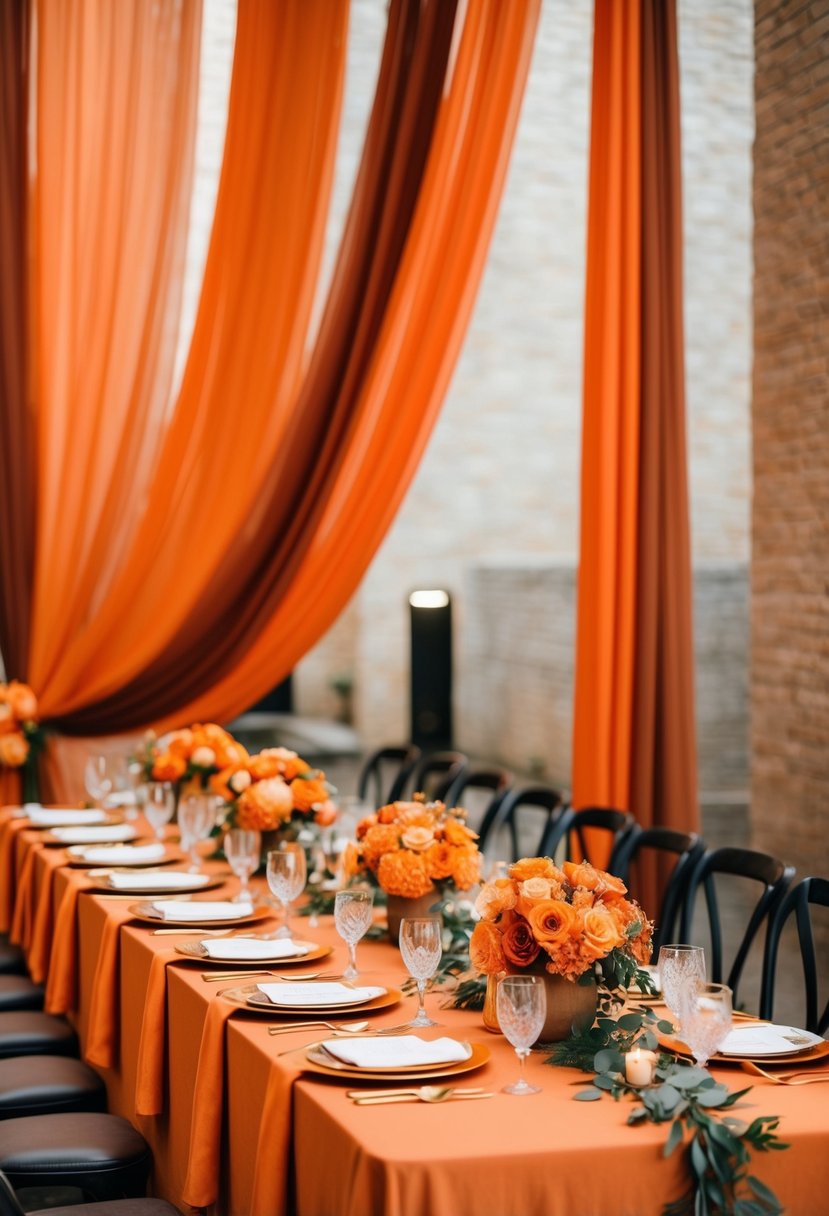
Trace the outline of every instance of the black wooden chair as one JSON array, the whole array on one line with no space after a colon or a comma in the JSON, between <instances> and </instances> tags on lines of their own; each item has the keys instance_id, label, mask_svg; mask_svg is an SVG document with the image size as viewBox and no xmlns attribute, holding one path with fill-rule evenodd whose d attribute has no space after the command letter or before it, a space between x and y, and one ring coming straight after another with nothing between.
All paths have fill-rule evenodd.
<instances>
[{"instance_id":1,"label":"black wooden chair","mask_svg":"<svg viewBox=\"0 0 829 1216\"><path fill-rule=\"evenodd\" d=\"M38 1011L16 1010L0 1011L0 1059L30 1055L51 1055L78 1056L78 1041L74 1030L64 1018Z\"/></svg>"},{"instance_id":2,"label":"black wooden chair","mask_svg":"<svg viewBox=\"0 0 829 1216\"><path fill-rule=\"evenodd\" d=\"M681 921L680 940L691 943L694 909L698 892L703 888L711 950L710 954L709 979L715 982L726 982L731 989L736 1008L738 986L752 945L783 897L794 875L794 868L765 853L734 847L727 847L707 851L698 861L690 879ZM723 938L719 899L715 880L718 876L749 880L760 885L760 893L748 918L728 974L724 979ZM765 1002L761 990L760 1007Z\"/></svg>"},{"instance_id":3,"label":"black wooden chair","mask_svg":"<svg viewBox=\"0 0 829 1216\"><path fill-rule=\"evenodd\" d=\"M657 961L660 945L677 941L677 926L693 870L705 850L705 843L697 833L682 832L658 825L644 828L636 824L618 843L611 858L610 865L611 872L623 880L629 888L633 897L638 898L635 883L638 870L644 866L650 866L657 871L656 879L661 895L658 906L647 910L655 922L652 961ZM631 874L635 882L632 887Z\"/></svg>"},{"instance_id":4,"label":"black wooden chair","mask_svg":"<svg viewBox=\"0 0 829 1216\"><path fill-rule=\"evenodd\" d=\"M106 1089L102 1079L96 1071L77 1058L55 1055L25 1055L0 1059L0 1120L36 1115L80 1111L106 1111Z\"/></svg>"},{"instance_id":5,"label":"black wooden chair","mask_svg":"<svg viewBox=\"0 0 829 1216\"><path fill-rule=\"evenodd\" d=\"M787 920L794 913L805 982L806 1009L804 1027L815 1034L825 1035L829 1027L829 999L820 1014L818 1002L818 970L811 911L812 905L829 907L829 880L819 877L806 877L789 890L779 903L769 922L763 968L763 978L760 1017L773 1020L776 971L781 935Z\"/></svg>"},{"instance_id":6,"label":"black wooden chair","mask_svg":"<svg viewBox=\"0 0 829 1216\"><path fill-rule=\"evenodd\" d=\"M442 799L448 807L462 807L469 812L469 825L479 832L479 838L485 835L501 804L508 791L512 788L513 776L508 770L498 767L465 769L449 786Z\"/></svg>"},{"instance_id":7,"label":"black wooden chair","mask_svg":"<svg viewBox=\"0 0 829 1216\"><path fill-rule=\"evenodd\" d=\"M4 933L0 938L0 975L10 974L25 975L26 971L25 957L20 947L11 943Z\"/></svg>"},{"instance_id":8,"label":"black wooden chair","mask_svg":"<svg viewBox=\"0 0 829 1216\"><path fill-rule=\"evenodd\" d=\"M452 785L470 766L466 755L457 751L441 751L431 753L423 757L415 766L406 783L407 794L402 795L408 797L420 793L424 794L427 801L443 800Z\"/></svg>"},{"instance_id":9,"label":"black wooden chair","mask_svg":"<svg viewBox=\"0 0 829 1216\"><path fill-rule=\"evenodd\" d=\"M179 1211L164 1200L152 1198L135 1198L105 1201L94 1203L83 1203L37 1210L23 1208L8 1178L0 1171L0 1216L23 1216L27 1210L29 1216L180 1216Z\"/></svg>"},{"instance_id":10,"label":"black wooden chair","mask_svg":"<svg viewBox=\"0 0 829 1216\"><path fill-rule=\"evenodd\" d=\"M523 856L541 856L550 855L544 847L544 842L562 819L568 815L561 792L551 787L540 785L509 790L503 797L486 824L482 825L479 834L479 849L493 855L499 851L496 845L503 833L507 833L509 844L509 861L517 861Z\"/></svg>"},{"instance_id":11,"label":"black wooden chair","mask_svg":"<svg viewBox=\"0 0 829 1216\"><path fill-rule=\"evenodd\" d=\"M421 757L421 750L413 745L388 745L378 749L368 756L359 774L357 785L357 794L360 799L378 808L402 797L408 780Z\"/></svg>"},{"instance_id":12,"label":"black wooden chair","mask_svg":"<svg viewBox=\"0 0 829 1216\"><path fill-rule=\"evenodd\" d=\"M0 1011L15 1010L42 1010L44 1001L44 990L42 985L34 983L28 976L13 974L0 974Z\"/></svg>"},{"instance_id":13,"label":"black wooden chair","mask_svg":"<svg viewBox=\"0 0 829 1216\"><path fill-rule=\"evenodd\" d=\"M628 812L612 808L590 806L583 808L568 808L569 814L555 823L551 823L542 844L543 855L553 857L564 839L567 843L566 856L571 858L573 838L577 842L582 858L593 864L599 864L595 849L595 843L588 834L588 830L605 834L610 849L611 861L615 851L635 825L634 817ZM611 869L610 864L600 868Z\"/></svg>"}]
</instances>

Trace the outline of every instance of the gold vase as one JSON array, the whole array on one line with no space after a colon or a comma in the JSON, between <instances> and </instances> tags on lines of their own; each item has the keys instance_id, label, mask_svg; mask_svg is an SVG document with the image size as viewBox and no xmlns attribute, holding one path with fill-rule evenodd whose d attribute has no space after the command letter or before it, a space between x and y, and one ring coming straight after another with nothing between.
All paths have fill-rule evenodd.
<instances>
[{"instance_id":1,"label":"gold vase","mask_svg":"<svg viewBox=\"0 0 829 1216\"><path fill-rule=\"evenodd\" d=\"M387 914L389 937L391 942L396 945L399 939L400 923L402 919L430 917L443 921L440 912L432 910L441 898L438 890L433 890L415 899L389 894L387 896Z\"/></svg>"},{"instance_id":2,"label":"gold vase","mask_svg":"<svg viewBox=\"0 0 829 1216\"><path fill-rule=\"evenodd\" d=\"M570 981L561 976L551 974L545 971L537 972L529 970L517 974L534 974L543 981L545 987L547 1010L544 1024L537 1042L552 1042L561 1041L569 1037L573 1031L582 1032L591 1026L595 1017L597 1002L597 989L595 980L586 985ZM502 972L488 976L483 1015L484 1027L494 1033L502 1033L497 1018L497 982L508 973Z\"/></svg>"}]
</instances>

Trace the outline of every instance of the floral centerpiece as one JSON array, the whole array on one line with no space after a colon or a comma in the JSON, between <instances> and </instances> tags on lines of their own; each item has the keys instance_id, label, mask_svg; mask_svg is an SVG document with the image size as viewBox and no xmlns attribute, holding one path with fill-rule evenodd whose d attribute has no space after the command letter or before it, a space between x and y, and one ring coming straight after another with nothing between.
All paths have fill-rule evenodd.
<instances>
[{"instance_id":1,"label":"floral centerpiece","mask_svg":"<svg viewBox=\"0 0 829 1216\"><path fill-rule=\"evenodd\" d=\"M560 977L572 986L592 987L589 1002L585 996L584 1005L596 1006L596 984L607 994L632 985L639 968L649 962L653 927L637 903L627 897L627 888L620 879L587 863L564 862L561 869L548 857L524 858L509 867L508 876L484 884L476 900L476 909L481 918L474 930L470 941L470 961L475 971L488 977L525 972ZM565 989L558 999L567 1000ZM569 1033L570 1021L566 1022L565 1033Z\"/></svg>"},{"instance_id":2,"label":"floral centerpiece","mask_svg":"<svg viewBox=\"0 0 829 1216\"><path fill-rule=\"evenodd\" d=\"M210 778L210 788L227 802L229 809L227 821L231 825L262 831L298 832L304 826L328 826L335 820L337 811L330 797L332 790L322 771L316 770L295 752L284 748L271 748L227 765Z\"/></svg>"},{"instance_id":3,"label":"floral centerpiece","mask_svg":"<svg viewBox=\"0 0 829 1216\"><path fill-rule=\"evenodd\" d=\"M229 768L243 765L248 759L248 752L225 729L213 723L194 725L168 733L159 741L152 732L145 736L144 747L140 757L146 779L150 781L169 782L181 788L189 784L201 790L207 790L213 777Z\"/></svg>"},{"instance_id":4,"label":"floral centerpiece","mask_svg":"<svg viewBox=\"0 0 829 1216\"><path fill-rule=\"evenodd\" d=\"M23 770L24 788L23 794L25 802L37 800L36 772L34 762L44 740L44 732L38 721L38 702L33 690L23 682L13 680L7 683L0 683L0 767Z\"/></svg>"}]
</instances>

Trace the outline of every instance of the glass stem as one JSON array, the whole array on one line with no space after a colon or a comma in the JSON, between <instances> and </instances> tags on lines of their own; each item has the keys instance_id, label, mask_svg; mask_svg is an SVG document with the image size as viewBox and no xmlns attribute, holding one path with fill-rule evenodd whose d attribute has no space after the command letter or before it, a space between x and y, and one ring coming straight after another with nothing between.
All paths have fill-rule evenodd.
<instances>
[{"instance_id":1,"label":"glass stem","mask_svg":"<svg viewBox=\"0 0 829 1216\"><path fill-rule=\"evenodd\" d=\"M356 975L357 971L356 960L356 942L348 942L349 964L349 971Z\"/></svg>"},{"instance_id":2,"label":"glass stem","mask_svg":"<svg viewBox=\"0 0 829 1216\"><path fill-rule=\"evenodd\" d=\"M525 1058L528 1053L527 1049L515 1049L519 1059L519 1083L523 1085L526 1083L525 1074Z\"/></svg>"},{"instance_id":3,"label":"glass stem","mask_svg":"<svg viewBox=\"0 0 829 1216\"><path fill-rule=\"evenodd\" d=\"M419 978L416 982L419 1003L418 1016L425 1015L425 996L427 981Z\"/></svg>"}]
</instances>

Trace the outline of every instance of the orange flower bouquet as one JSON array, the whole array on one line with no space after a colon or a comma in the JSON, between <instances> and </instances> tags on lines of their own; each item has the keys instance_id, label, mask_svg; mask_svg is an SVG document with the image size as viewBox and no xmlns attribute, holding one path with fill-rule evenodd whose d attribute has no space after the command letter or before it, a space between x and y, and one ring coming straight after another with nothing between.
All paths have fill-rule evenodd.
<instances>
[{"instance_id":1,"label":"orange flower bouquet","mask_svg":"<svg viewBox=\"0 0 829 1216\"><path fill-rule=\"evenodd\" d=\"M347 849L344 861L346 875L350 878L367 875L388 895L417 899L445 886L467 891L479 882L481 859L477 844L477 835L465 823L466 812L461 808L447 808L442 802L426 803L414 801L389 804L361 821L357 828L357 842Z\"/></svg>"},{"instance_id":2,"label":"orange flower bouquet","mask_svg":"<svg viewBox=\"0 0 829 1216\"><path fill-rule=\"evenodd\" d=\"M336 817L336 808L329 798L332 790L323 772L314 769L295 752L284 748L269 748L243 760L228 764L211 778L210 785L214 792L225 800L231 808L229 819L239 827L263 831L270 831L306 825L329 826Z\"/></svg>"},{"instance_id":3,"label":"orange flower bouquet","mask_svg":"<svg viewBox=\"0 0 829 1216\"><path fill-rule=\"evenodd\" d=\"M158 741L153 734L147 734L141 759L147 781L172 782L178 786L193 783L205 790L215 775L231 767L244 765L248 758L248 752L225 729L213 723L206 723L170 732Z\"/></svg>"},{"instance_id":4,"label":"orange flower bouquet","mask_svg":"<svg viewBox=\"0 0 829 1216\"><path fill-rule=\"evenodd\" d=\"M573 981L596 977L601 987L611 991L630 985L638 968L649 962L653 927L637 903L627 898L627 889L620 879L586 863L564 862L560 869L550 858L539 857L520 860L509 867L508 876L484 884L475 903L480 918L470 940L470 962L479 975L541 970Z\"/></svg>"},{"instance_id":5,"label":"orange flower bouquet","mask_svg":"<svg viewBox=\"0 0 829 1216\"><path fill-rule=\"evenodd\" d=\"M45 736L38 720L38 704L34 693L28 685L16 680L0 684L0 767L23 770L23 801L36 801L38 796L36 776L35 759L43 745Z\"/></svg>"}]
</instances>

